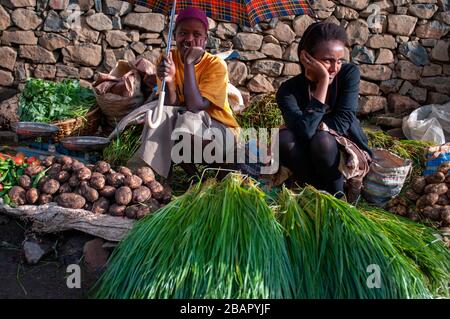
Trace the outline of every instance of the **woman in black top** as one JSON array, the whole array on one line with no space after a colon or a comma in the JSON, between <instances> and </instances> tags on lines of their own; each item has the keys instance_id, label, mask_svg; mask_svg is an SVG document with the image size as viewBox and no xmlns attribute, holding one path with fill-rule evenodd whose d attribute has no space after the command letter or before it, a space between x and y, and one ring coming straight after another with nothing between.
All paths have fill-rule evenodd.
<instances>
[{"instance_id":1,"label":"woman in black top","mask_svg":"<svg viewBox=\"0 0 450 319\"><path fill-rule=\"evenodd\" d=\"M371 152L367 144L367 138L361 129L356 116L358 101L360 74L357 66L344 63L345 47L347 40L346 32L342 27L329 23L319 22L311 25L307 28L299 44L298 52L302 73L283 83L279 89L276 96L278 105L281 111L287 128L280 130L280 155L281 163L291 169L299 182L309 184L333 194L342 194L344 190L344 178L342 173L341 154L343 148L337 140L350 140L355 149L366 156L359 157L359 161L365 161L365 168L370 160Z\"/></svg>"}]
</instances>

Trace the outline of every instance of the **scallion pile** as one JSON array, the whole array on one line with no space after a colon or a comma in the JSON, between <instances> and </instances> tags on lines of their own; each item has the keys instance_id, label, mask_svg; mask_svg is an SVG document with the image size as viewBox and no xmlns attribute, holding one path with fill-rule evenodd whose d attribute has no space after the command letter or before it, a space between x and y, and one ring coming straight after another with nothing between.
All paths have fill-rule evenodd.
<instances>
[{"instance_id":1,"label":"scallion pile","mask_svg":"<svg viewBox=\"0 0 450 319\"><path fill-rule=\"evenodd\" d=\"M310 187L306 187L298 195L284 189L280 196L280 221L286 230L286 239L296 281L296 298L429 298L445 293L450 279L450 256L442 244L432 236L432 230L422 226L413 226L411 222L400 220L388 213L367 209L364 214L354 207L330 195L318 191ZM379 270L379 285L376 281L375 269Z\"/></svg>"},{"instance_id":2,"label":"scallion pile","mask_svg":"<svg viewBox=\"0 0 450 319\"><path fill-rule=\"evenodd\" d=\"M114 252L104 273L95 287L95 296L101 298L292 298L428 298L448 295L448 284L450 280L450 254L441 241L434 237L432 229L413 223L372 207L357 208L311 187L303 188L296 194L284 188L276 197L268 196L250 179L238 174L230 174L221 182L209 181L203 184L196 184L188 191L157 212L139 221Z\"/></svg>"},{"instance_id":3,"label":"scallion pile","mask_svg":"<svg viewBox=\"0 0 450 319\"><path fill-rule=\"evenodd\" d=\"M281 227L276 220L274 213L266 202L264 193L251 182L239 175L230 174L220 183L209 181L205 185L197 184L185 194L172 202L150 217L144 219L137 224L114 252L109 265L99 282L96 296L102 298L288 298L292 298L292 274Z\"/></svg>"}]
</instances>

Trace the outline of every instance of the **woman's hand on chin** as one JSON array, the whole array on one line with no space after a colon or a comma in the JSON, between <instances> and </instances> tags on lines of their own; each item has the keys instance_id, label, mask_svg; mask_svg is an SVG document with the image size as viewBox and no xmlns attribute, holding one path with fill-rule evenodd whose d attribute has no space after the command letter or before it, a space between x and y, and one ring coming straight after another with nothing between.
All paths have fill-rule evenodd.
<instances>
[{"instance_id":1,"label":"woman's hand on chin","mask_svg":"<svg viewBox=\"0 0 450 319\"><path fill-rule=\"evenodd\" d=\"M304 50L300 53L300 60L303 65L305 69L305 75L307 79L311 81L316 83L321 82L325 82L329 81L330 76L328 71L322 63L313 57Z\"/></svg>"}]
</instances>

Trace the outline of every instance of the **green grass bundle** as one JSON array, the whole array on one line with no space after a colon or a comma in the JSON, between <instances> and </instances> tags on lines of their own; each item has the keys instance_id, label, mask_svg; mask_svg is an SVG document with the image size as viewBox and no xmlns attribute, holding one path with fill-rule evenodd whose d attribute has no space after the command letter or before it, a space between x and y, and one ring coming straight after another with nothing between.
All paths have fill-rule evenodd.
<instances>
[{"instance_id":1,"label":"green grass bundle","mask_svg":"<svg viewBox=\"0 0 450 319\"><path fill-rule=\"evenodd\" d=\"M79 80L65 80L61 82L56 82L39 79L29 79L26 84L24 89L20 96L18 113L21 121L42 122L46 123L54 121L63 120L72 118L83 117L87 114L90 108L96 104L96 99L94 93L91 89L81 86Z\"/></svg>"},{"instance_id":2,"label":"green grass bundle","mask_svg":"<svg viewBox=\"0 0 450 319\"><path fill-rule=\"evenodd\" d=\"M444 266L440 262L446 260L439 248L432 251L424 251L415 259L411 257L410 252L418 251L422 247L412 248L410 244L417 244L421 240L412 241L411 237L416 235L418 229L411 228L411 236L404 237L405 226L382 223L379 218L363 215L354 207L329 195L318 191L308 186L296 195L285 189L280 196L280 221L285 229L288 249L292 262L296 285L295 298L433 298L433 290L442 283ZM377 288L377 269L381 270L378 277L381 288ZM431 258L437 258L433 265ZM433 273L430 278L427 269Z\"/></svg>"},{"instance_id":3,"label":"green grass bundle","mask_svg":"<svg viewBox=\"0 0 450 319\"><path fill-rule=\"evenodd\" d=\"M141 144L143 125L136 125L130 127L126 129L117 136L103 151L103 159L114 166L119 166L123 165L126 166L127 162L131 157L139 148Z\"/></svg>"},{"instance_id":4,"label":"green grass bundle","mask_svg":"<svg viewBox=\"0 0 450 319\"><path fill-rule=\"evenodd\" d=\"M408 158L413 160L413 165L415 170L423 170L425 166L425 161L426 149L434 144L428 142L412 140L400 140L391 136L383 131L378 131L372 130L365 128L364 131L368 138L368 143L370 148L382 148L390 151L399 156L403 158Z\"/></svg>"},{"instance_id":5,"label":"green grass bundle","mask_svg":"<svg viewBox=\"0 0 450 319\"><path fill-rule=\"evenodd\" d=\"M365 204L357 208L368 217L377 223L381 230L390 240L396 249L418 266L422 273L426 276L427 284L434 296L449 296L450 272L450 252L443 242L441 238L433 228L420 224L403 217L389 213L377 207Z\"/></svg>"},{"instance_id":6,"label":"green grass bundle","mask_svg":"<svg viewBox=\"0 0 450 319\"><path fill-rule=\"evenodd\" d=\"M100 279L96 288L96 297L103 298L271 298L292 298L292 273L281 226L277 221L272 210L266 202L264 193L250 181L237 174L229 174L221 183L209 181L203 185L197 184L184 194L154 214L138 222L114 252L104 273Z\"/></svg>"},{"instance_id":7,"label":"green grass bundle","mask_svg":"<svg viewBox=\"0 0 450 319\"><path fill-rule=\"evenodd\" d=\"M242 113L237 116L237 120L242 128L274 128L278 127L283 123L283 119L280 111L277 105L275 98L275 94L266 94L252 102Z\"/></svg>"}]
</instances>

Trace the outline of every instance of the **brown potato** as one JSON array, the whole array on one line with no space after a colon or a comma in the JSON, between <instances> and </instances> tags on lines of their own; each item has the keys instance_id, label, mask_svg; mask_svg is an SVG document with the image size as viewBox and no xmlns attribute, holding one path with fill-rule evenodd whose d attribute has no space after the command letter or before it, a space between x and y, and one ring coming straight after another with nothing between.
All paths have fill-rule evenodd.
<instances>
[{"instance_id":1,"label":"brown potato","mask_svg":"<svg viewBox=\"0 0 450 319\"><path fill-rule=\"evenodd\" d=\"M118 188L115 193L115 200L118 205L126 205L130 203L132 199L133 194L131 189L130 188L126 186L121 186L123 187Z\"/></svg>"},{"instance_id":2,"label":"brown potato","mask_svg":"<svg viewBox=\"0 0 450 319\"><path fill-rule=\"evenodd\" d=\"M398 203L399 205L408 206L408 204L405 198L399 196L397 197L398 199Z\"/></svg>"},{"instance_id":3,"label":"brown potato","mask_svg":"<svg viewBox=\"0 0 450 319\"><path fill-rule=\"evenodd\" d=\"M438 195L435 193L431 193L429 194L423 195L417 200L416 205L419 209L436 204L437 200L439 199L439 195Z\"/></svg>"},{"instance_id":4,"label":"brown potato","mask_svg":"<svg viewBox=\"0 0 450 319\"><path fill-rule=\"evenodd\" d=\"M70 186L74 188L79 186L80 184L80 182L77 176L76 175L72 175L69 179L70 180L68 182Z\"/></svg>"},{"instance_id":5,"label":"brown potato","mask_svg":"<svg viewBox=\"0 0 450 319\"><path fill-rule=\"evenodd\" d=\"M72 164L64 164L61 169L64 171L68 172L72 172Z\"/></svg>"},{"instance_id":6,"label":"brown potato","mask_svg":"<svg viewBox=\"0 0 450 319\"><path fill-rule=\"evenodd\" d=\"M416 202L420 197L420 194L418 194L412 189L408 189L410 190L407 190L405 194L407 198L411 200L412 201Z\"/></svg>"},{"instance_id":7,"label":"brown potato","mask_svg":"<svg viewBox=\"0 0 450 319\"><path fill-rule=\"evenodd\" d=\"M149 188L145 186L142 186L138 188L133 190L132 201L135 203L139 203L147 201L151 196L152 195L150 190Z\"/></svg>"},{"instance_id":8,"label":"brown potato","mask_svg":"<svg viewBox=\"0 0 450 319\"><path fill-rule=\"evenodd\" d=\"M55 179L57 179L61 170L62 170L62 166L60 164L56 163L54 163L47 172L47 174L50 178Z\"/></svg>"},{"instance_id":9,"label":"brown potato","mask_svg":"<svg viewBox=\"0 0 450 319\"><path fill-rule=\"evenodd\" d=\"M150 167L141 167L136 171L136 175L140 177L142 180L144 184L146 184L150 183L155 180L155 175L153 171Z\"/></svg>"},{"instance_id":10,"label":"brown potato","mask_svg":"<svg viewBox=\"0 0 450 319\"><path fill-rule=\"evenodd\" d=\"M139 188L142 184L142 179L136 175L129 175L124 177L124 185L130 187L131 189L135 189Z\"/></svg>"},{"instance_id":11,"label":"brown potato","mask_svg":"<svg viewBox=\"0 0 450 319\"><path fill-rule=\"evenodd\" d=\"M138 220L143 218L151 213L150 208L146 206L142 205L138 205L137 207L136 214L136 219L138 219Z\"/></svg>"},{"instance_id":12,"label":"brown potato","mask_svg":"<svg viewBox=\"0 0 450 319\"><path fill-rule=\"evenodd\" d=\"M398 204L398 199L396 196L395 198L391 198L386 204L385 209L388 210L389 210L395 206L399 205Z\"/></svg>"},{"instance_id":13,"label":"brown potato","mask_svg":"<svg viewBox=\"0 0 450 319\"><path fill-rule=\"evenodd\" d=\"M39 180L38 184L39 188L43 188L42 187L47 181L51 179L49 176L44 176Z\"/></svg>"},{"instance_id":14,"label":"brown potato","mask_svg":"<svg viewBox=\"0 0 450 319\"><path fill-rule=\"evenodd\" d=\"M164 193L163 192L164 190L162 185L158 182L154 180L147 185L149 187L153 198L160 200L164 197Z\"/></svg>"},{"instance_id":15,"label":"brown potato","mask_svg":"<svg viewBox=\"0 0 450 319\"><path fill-rule=\"evenodd\" d=\"M447 196L447 195L443 194L445 195L440 195L438 201L435 203L438 205L447 206L445 205L450 205L450 200Z\"/></svg>"},{"instance_id":16,"label":"brown potato","mask_svg":"<svg viewBox=\"0 0 450 319\"><path fill-rule=\"evenodd\" d=\"M25 174L29 176L34 176L45 170L45 167L43 166L37 166L33 165L31 166L27 166L29 167L25 168Z\"/></svg>"},{"instance_id":17,"label":"brown potato","mask_svg":"<svg viewBox=\"0 0 450 319\"><path fill-rule=\"evenodd\" d=\"M106 181L107 185L114 186L112 187L118 188L123 185L123 184L125 177L123 174L119 173L113 173L106 175Z\"/></svg>"},{"instance_id":18,"label":"brown potato","mask_svg":"<svg viewBox=\"0 0 450 319\"><path fill-rule=\"evenodd\" d=\"M52 195L48 194L40 194L39 197L38 201L40 205L48 204L48 203L52 202Z\"/></svg>"},{"instance_id":19,"label":"brown potato","mask_svg":"<svg viewBox=\"0 0 450 319\"><path fill-rule=\"evenodd\" d=\"M95 202L99 197L98 191L88 185L88 182L84 181L82 181L80 185L80 191L82 196L85 197L86 200L90 202Z\"/></svg>"},{"instance_id":20,"label":"brown potato","mask_svg":"<svg viewBox=\"0 0 450 319\"><path fill-rule=\"evenodd\" d=\"M445 223L450 225L450 206L448 205L446 205L442 208L441 213L441 218Z\"/></svg>"},{"instance_id":21,"label":"brown potato","mask_svg":"<svg viewBox=\"0 0 450 319\"><path fill-rule=\"evenodd\" d=\"M426 206L422 211L423 215L427 218L432 220L437 221L441 220L441 210L442 206L436 205Z\"/></svg>"},{"instance_id":22,"label":"brown potato","mask_svg":"<svg viewBox=\"0 0 450 319\"><path fill-rule=\"evenodd\" d=\"M94 171L103 174L108 174L110 172L111 166L107 162L103 161L98 161L95 165Z\"/></svg>"},{"instance_id":23,"label":"brown potato","mask_svg":"<svg viewBox=\"0 0 450 319\"><path fill-rule=\"evenodd\" d=\"M57 192L60 186L60 184L57 180L53 179L51 179L49 180L43 184L40 190L44 193L49 194L53 194Z\"/></svg>"},{"instance_id":24,"label":"brown potato","mask_svg":"<svg viewBox=\"0 0 450 319\"><path fill-rule=\"evenodd\" d=\"M132 205L134 206L128 206L126 209L125 214L127 218L132 219L136 219L136 216L138 209L137 205Z\"/></svg>"},{"instance_id":25,"label":"brown potato","mask_svg":"<svg viewBox=\"0 0 450 319\"><path fill-rule=\"evenodd\" d=\"M48 156L46 157L45 157L41 163L46 167L50 167L55 161L55 156Z\"/></svg>"},{"instance_id":26,"label":"brown potato","mask_svg":"<svg viewBox=\"0 0 450 319\"><path fill-rule=\"evenodd\" d=\"M64 170L61 170L58 175L57 179L60 183L64 183L68 181L71 176L70 173Z\"/></svg>"},{"instance_id":27,"label":"brown potato","mask_svg":"<svg viewBox=\"0 0 450 319\"><path fill-rule=\"evenodd\" d=\"M32 184L32 180L31 179L28 175L21 175L18 182L19 186L20 186L25 189L29 189L30 188Z\"/></svg>"},{"instance_id":28,"label":"brown potato","mask_svg":"<svg viewBox=\"0 0 450 319\"><path fill-rule=\"evenodd\" d=\"M65 182L67 183L62 184L59 189L58 192L60 194L64 193L68 193L72 192L72 188L69 183Z\"/></svg>"},{"instance_id":29,"label":"brown potato","mask_svg":"<svg viewBox=\"0 0 450 319\"><path fill-rule=\"evenodd\" d=\"M444 183L441 183L437 184L430 184L425 187L424 192L427 194L431 193L435 193L439 195L441 195L445 194L448 190L448 188L446 184Z\"/></svg>"},{"instance_id":30,"label":"brown potato","mask_svg":"<svg viewBox=\"0 0 450 319\"><path fill-rule=\"evenodd\" d=\"M109 211L108 211L110 215L115 216L123 216L125 212L126 208L126 206L114 204L110 206Z\"/></svg>"},{"instance_id":31,"label":"brown potato","mask_svg":"<svg viewBox=\"0 0 450 319\"><path fill-rule=\"evenodd\" d=\"M159 208L163 206L155 199L153 198L149 198L145 203L145 205L149 208L152 213L159 209Z\"/></svg>"},{"instance_id":32,"label":"brown potato","mask_svg":"<svg viewBox=\"0 0 450 319\"><path fill-rule=\"evenodd\" d=\"M172 191L171 187L167 186L164 186L163 195L161 201L161 202L166 204L170 202L172 198Z\"/></svg>"},{"instance_id":33,"label":"brown potato","mask_svg":"<svg viewBox=\"0 0 450 319\"><path fill-rule=\"evenodd\" d=\"M450 183L450 173L448 173L445 178L445 182L448 183Z\"/></svg>"},{"instance_id":34,"label":"brown potato","mask_svg":"<svg viewBox=\"0 0 450 319\"><path fill-rule=\"evenodd\" d=\"M26 193L26 197L28 204L34 204L38 201L39 197L39 191L35 188L30 188Z\"/></svg>"},{"instance_id":35,"label":"brown potato","mask_svg":"<svg viewBox=\"0 0 450 319\"><path fill-rule=\"evenodd\" d=\"M70 157L66 155L63 155L58 158L58 162L63 166L64 165L69 164L71 165L73 161L74 160Z\"/></svg>"},{"instance_id":36,"label":"brown potato","mask_svg":"<svg viewBox=\"0 0 450 319\"><path fill-rule=\"evenodd\" d=\"M450 169L450 161L445 161L447 162L444 162L440 165L439 166L437 171L440 172L445 173L443 174L448 174L448 173Z\"/></svg>"},{"instance_id":37,"label":"brown potato","mask_svg":"<svg viewBox=\"0 0 450 319\"><path fill-rule=\"evenodd\" d=\"M421 177L416 178L412 184L412 189L418 194L422 194L425 187L427 183L426 182L425 177L421 176Z\"/></svg>"},{"instance_id":38,"label":"brown potato","mask_svg":"<svg viewBox=\"0 0 450 319\"><path fill-rule=\"evenodd\" d=\"M26 198L26 190L19 186L14 186L8 191L8 195L12 202L17 205L25 205L27 201Z\"/></svg>"},{"instance_id":39,"label":"brown potato","mask_svg":"<svg viewBox=\"0 0 450 319\"><path fill-rule=\"evenodd\" d=\"M444 182L445 178L445 175L441 172L437 172L432 174L431 174L425 177L427 184L436 184Z\"/></svg>"},{"instance_id":40,"label":"brown potato","mask_svg":"<svg viewBox=\"0 0 450 319\"><path fill-rule=\"evenodd\" d=\"M420 219L420 218L417 212L413 211L410 210L406 216L408 218L413 221L419 221Z\"/></svg>"},{"instance_id":41,"label":"brown potato","mask_svg":"<svg viewBox=\"0 0 450 319\"><path fill-rule=\"evenodd\" d=\"M92 175L92 173L90 169L86 167L85 167L78 170L77 175L78 179L81 181L85 181L90 179Z\"/></svg>"},{"instance_id":42,"label":"brown potato","mask_svg":"<svg viewBox=\"0 0 450 319\"><path fill-rule=\"evenodd\" d=\"M59 195L55 198L58 205L67 208L80 209L84 207L86 203L86 202L85 198L80 195L73 193L64 193L60 195Z\"/></svg>"},{"instance_id":43,"label":"brown potato","mask_svg":"<svg viewBox=\"0 0 450 319\"><path fill-rule=\"evenodd\" d=\"M100 197L98 200L93 203L92 212L95 214L105 214L108 212L110 204L109 205L109 200L103 197Z\"/></svg>"},{"instance_id":44,"label":"brown potato","mask_svg":"<svg viewBox=\"0 0 450 319\"><path fill-rule=\"evenodd\" d=\"M92 176L89 182L91 187L92 187L95 189L100 190L104 188L106 184L106 180L103 174L102 174L98 172L94 172L93 174L92 172Z\"/></svg>"},{"instance_id":45,"label":"brown potato","mask_svg":"<svg viewBox=\"0 0 450 319\"><path fill-rule=\"evenodd\" d=\"M389 210L393 213L402 216L406 216L408 213L408 208L402 205L398 205L393 207Z\"/></svg>"},{"instance_id":46,"label":"brown potato","mask_svg":"<svg viewBox=\"0 0 450 319\"><path fill-rule=\"evenodd\" d=\"M85 165L79 161L74 159L73 158L72 167L72 171L75 172L76 172L81 169L85 167Z\"/></svg>"},{"instance_id":47,"label":"brown potato","mask_svg":"<svg viewBox=\"0 0 450 319\"><path fill-rule=\"evenodd\" d=\"M124 166L120 166L117 171L125 176L129 176L133 175L132 170Z\"/></svg>"},{"instance_id":48,"label":"brown potato","mask_svg":"<svg viewBox=\"0 0 450 319\"><path fill-rule=\"evenodd\" d=\"M92 211L93 207L93 203L89 202L86 202L86 203L83 208L83 209L88 211Z\"/></svg>"},{"instance_id":49,"label":"brown potato","mask_svg":"<svg viewBox=\"0 0 450 319\"><path fill-rule=\"evenodd\" d=\"M100 196L107 198L114 198L116 190L117 189L111 186L107 185L99 191Z\"/></svg>"}]
</instances>

